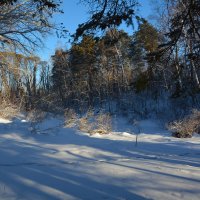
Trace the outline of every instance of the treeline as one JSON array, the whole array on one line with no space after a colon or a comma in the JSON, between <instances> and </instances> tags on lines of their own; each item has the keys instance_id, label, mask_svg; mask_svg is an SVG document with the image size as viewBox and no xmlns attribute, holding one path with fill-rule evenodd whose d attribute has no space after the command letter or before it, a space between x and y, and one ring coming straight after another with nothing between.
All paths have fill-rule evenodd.
<instances>
[{"instance_id":1,"label":"treeline","mask_svg":"<svg viewBox=\"0 0 200 200\"><path fill-rule=\"evenodd\" d=\"M120 110L125 112L129 111L142 115L146 115L153 112L157 113L177 107L177 111L187 113L191 107L200 107L199 97L200 87L199 79L200 75L199 54L199 46L195 45L199 42L197 34L192 34L185 36L181 35L179 39L172 45L171 43L174 36L163 34L162 31L157 29L144 19L139 25L139 29L133 35L129 35L123 31L119 31L115 29L109 29L101 38L90 35L85 35L79 43L73 44L69 50L57 49L54 56L52 56L53 63L52 76L52 86L57 92L60 102L64 107L83 108L87 108L93 106L113 111ZM189 28L188 32L193 31Z\"/></svg>"},{"instance_id":2,"label":"treeline","mask_svg":"<svg viewBox=\"0 0 200 200\"><path fill-rule=\"evenodd\" d=\"M50 88L50 82L49 78L50 76L48 72L50 69L47 63L43 62L32 53L36 48L42 46L42 36L46 36L54 26L50 21L52 14L58 10L53 4L49 5L50 1L42 0L35 1L29 0L5 0L0 2L0 74L0 87L1 111L5 106L3 105L12 103L18 107L28 110L34 108L37 101L40 100L40 96L44 93L48 92Z\"/></svg>"},{"instance_id":3,"label":"treeline","mask_svg":"<svg viewBox=\"0 0 200 200\"><path fill-rule=\"evenodd\" d=\"M14 104L19 106L23 109L29 110L35 108L39 101L41 97L45 95L50 93L50 67L47 62L40 61L39 57L33 56L25 56L21 54L11 53L5 52L1 52L0 55L1 64L0 73L0 92L1 102L6 102Z\"/></svg>"},{"instance_id":4,"label":"treeline","mask_svg":"<svg viewBox=\"0 0 200 200\"><path fill-rule=\"evenodd\" d=\"M135 93L140 93L150 86L151 79L153 79L150 68L148 68L149 62L145 59L146 51L150 49L153 51L158 44L158 32L148 23L146 22L141 25L140 30L132 36L130 36L123 31L119 31L115 29L111 29L106 32L104 36L100 38L96 38L90 35L85 35L80 42L75 44L68 50L58 49L52 57L53 62L52 77L53 88L58 92L58 96L64 107L75 107L73 108L95 106L106 107L111 111L113 102L117 103L118 109L124 103L128 103L132 108L134 103L132 98ZM141 33L145 29L149 29L150 32L148 36Z\"/></svg>"}]
</instances>

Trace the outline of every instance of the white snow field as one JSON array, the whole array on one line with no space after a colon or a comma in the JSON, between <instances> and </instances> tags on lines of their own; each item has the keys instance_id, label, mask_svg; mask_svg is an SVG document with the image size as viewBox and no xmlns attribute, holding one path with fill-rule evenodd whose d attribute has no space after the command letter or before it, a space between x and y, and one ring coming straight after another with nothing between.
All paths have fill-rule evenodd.
<instances>
[{"instance_id":1,"label":"white snow field","mask_svg":"<svg viewBox=\"0 0 200 200\"><path fill-rule=\"evenodd\" d=\"M62 123L62 119L52 119L47 120L41 125L41 129L47 129L48 134L33 134L30 130L30 124L24 120L16 119L12 121L0 119L0 200L200 200L200 137L197 135L189 139L180 139L172 138L168 132L159 127L159 123L149 120L139 122L140 132L138 139L138 146L135 145L135 134L128 131L128 127L122 119L115 123L115 132L108 135L90 135L78 132L72 129L59 127L53 128Z\"/></svg>"}]
</instances>

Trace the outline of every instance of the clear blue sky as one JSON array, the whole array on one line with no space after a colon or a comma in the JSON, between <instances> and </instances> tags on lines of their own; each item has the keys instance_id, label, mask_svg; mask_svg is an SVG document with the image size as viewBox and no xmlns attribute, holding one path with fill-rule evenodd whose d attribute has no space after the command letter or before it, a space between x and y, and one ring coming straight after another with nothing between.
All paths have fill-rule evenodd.
<instances>
[{"instance_id":1,"label":"clear blue sky","mask_svg":"<svg viewBox=\"0 0 200 200\"><path fill-rule=\"evenodd\" d=\"M79 2L79 0L63 0L63 5L62 3L61 7L64 12L64 14L55 14L54 18L51 20L57 24L63 23L64 25L70 33L74 33L78 25L82 23L88 19L87 10L87 8L77 2ZM44 37L44 41L45 47L41 50L37 51L37 55L43 60L49 61L50 57L50 56L54 54L55 48L61 47L65 48L69 48L71 44L67 44L67 39L59 39L56 35L55 33L45 38ZM151 10L152 8L150 4L152 2L149 0L140 0L141 7L138 9L140 9L140 13L143 17L147 18L151 14ZM127 29L125 30L130 33L134 31L130 28L128 29L124 26L122 26L123 29Z\"/></svg>"}]
</instances>

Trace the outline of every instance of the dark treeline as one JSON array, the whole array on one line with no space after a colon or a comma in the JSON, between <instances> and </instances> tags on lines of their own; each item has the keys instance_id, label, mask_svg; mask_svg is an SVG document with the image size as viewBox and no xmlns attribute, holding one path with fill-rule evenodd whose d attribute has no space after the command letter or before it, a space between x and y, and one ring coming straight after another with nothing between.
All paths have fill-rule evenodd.
<instances>
[{"instance_id":1,"label":"dark treeline","mask_svg":"<svg viewBox=\"0 0 200 200\"><path fill-rule=\"evenodd\" d=\"M131 35L122 30L118 30L116 25L107 28L104 34L98 37L93 33L85 33L85 28L87 23L80 26L83 34L77 41L72 44L70 49L56 49L54 55L52 55L52 64L51 68L47 63L40 61L36 56L27 56L15 53L1 52L1 75L0 84L2 101L5 100L19 105L27 110L38 108L46 110L54 110L66 108L72 108L78 111L84 111L91 107L101 109L105 109L111 112L118 111L122 113L135 113L142 116L146 116L149 114L166 114L171 109L174 114L186 113L192 108L200 108L200 102L199 96L200 90L200 2L194 0L180 1L176 1L164 1L161 8L163 12L157 16L158 19L156 28L147 21L143 19L139 19L139 23L138 30Z\"/></svg>"}]
</instances>

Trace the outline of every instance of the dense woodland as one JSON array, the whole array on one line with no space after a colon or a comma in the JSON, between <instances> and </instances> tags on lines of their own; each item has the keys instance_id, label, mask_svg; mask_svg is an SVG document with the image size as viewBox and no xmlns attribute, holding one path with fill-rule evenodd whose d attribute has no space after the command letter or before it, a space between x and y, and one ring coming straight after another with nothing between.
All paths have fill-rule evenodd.
<instances>
[{"instance_id":1,"label":"dense woodland","mask_svg":"<svg viewBox=\"0 0 200 200\"><path fill-rule=\"evenodd\" d=\"M140 117L147 117L155 114L159 117L179 118L188 113L194 108L200 108L200 2L196 0L175 0L157 1L156 23L152 24L147 20L136 14L137 2L131 0L123 1L91 0L82 2L90 7L91 18L86 22L80 25L75 33L71 35L72 39L71 47L67 49L55 49L55 54L51 57L52 63L44 62L34 55L32 50L41 46L42 42L42 37L54 30L60 31L61 36L67 34L65 28L60 29L57 25L49 23L51 18L56 11L62 13L62 3L55 1L32 0L26 1L20 0L12 1L6 0L0 2L0 45L1 49L0 56L0 90L1 102L14 105L23 110L39 109L51 112L60 112L67 108L72 108L78 112L84 112L88 109L105 110L111 113L118 113L126 115L136 115ZM133 30L132 35L120 29L121 22L125 22L129 25L138 24L138 28Z\"/></svg>"}]
</instances>

